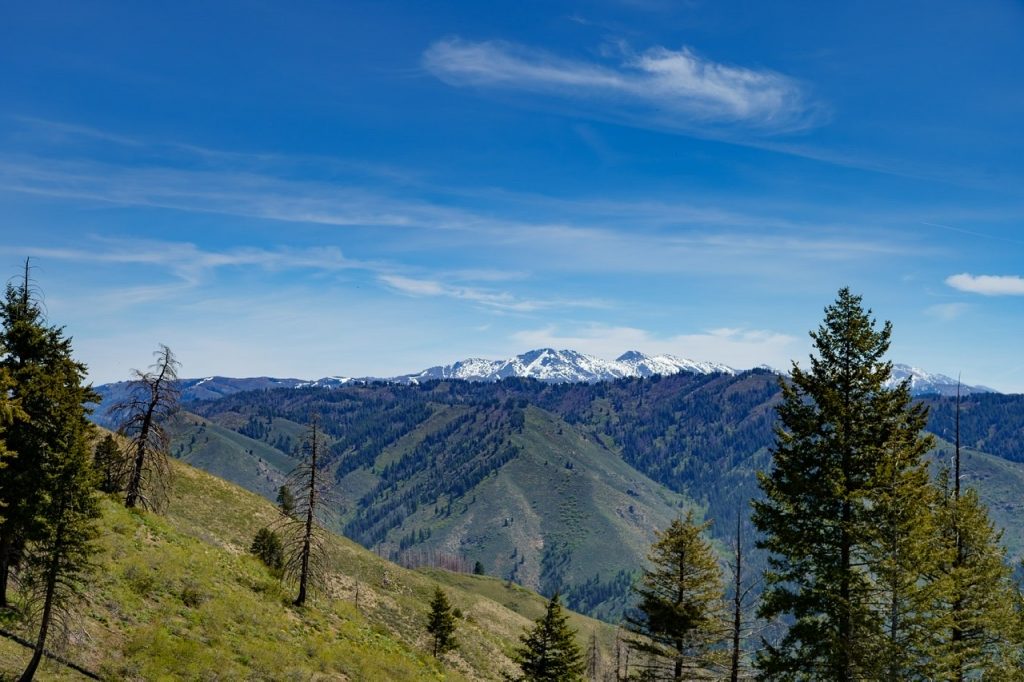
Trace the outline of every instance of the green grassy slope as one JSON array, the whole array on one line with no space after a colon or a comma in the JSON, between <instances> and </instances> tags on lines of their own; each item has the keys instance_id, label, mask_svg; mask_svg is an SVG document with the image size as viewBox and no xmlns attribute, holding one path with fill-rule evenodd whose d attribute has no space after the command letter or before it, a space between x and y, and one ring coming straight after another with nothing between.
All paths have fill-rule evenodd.
<instances>
[{"instance_id":1,"label":"green grassy slope","mask_svg":"<svg viewBox=\"0 0 1024 682\"><path fill-rule=\"evenodd\" d=\"M295 466L296 460L268 444L245 436L231 429L189 413L183 413L178 423L171 452L174 457L265 497L273 499L288 472Z\"/></svg>"},{"instance_id":2,"label":"green grassy slope","mask_svg":"<svg viewBox=\"0 0 1024 682\"><path fill-rule=\"evenodd\" d=\"M463 556L483 562L488 572L549 593L560 589L570 604L584 602L590 614L614 619L622 609L625 590L653 542L655 530L666 527L684 507L687 499L658 485L624 463L616 453L547 412L531 407L526 410L524 428L510 437L522 454L490 475L471 491L452 503L450 515L432 506L424 506L389 534L383 548L396 551L399 538L425 531L430 537L408 549L404 555L415 562L417 554L430 552ZM622 586L612 595L602 593L617 577Z\"/></svg>"},{"instance_id":3,"label":"green grassy slope","mask_svg":"<svg viewBox=\"0 0 1024 682\"><path fill-rule=\"evenodd\" d=\"M283 585L246 551L254 532L277 517L273 506L260 497L190 467L176 463L173 498L165 516L127 511L112 499L104 499L96 572L65 652L70 658L110 679L139 680L450 680L499 679L501 672L514 670L508 655L544 601L516 587L507 588L498 580L409 571L383 560L343 538L331 534L327 542L331 565L326 589L318 593L308 608L291 607L292 589ZM430 594L438 583L445 585L453 603L464 612L458 628L459 650L440 663L429 657L424 626ZM0 680L17 672L27 660L29 651L0 638ZM582 647L595 631L603 644L611 641L610 626L574 615ZM52 663L47 665L38 679L78 679L78 675Z\"/></svg>"}]
</instances>

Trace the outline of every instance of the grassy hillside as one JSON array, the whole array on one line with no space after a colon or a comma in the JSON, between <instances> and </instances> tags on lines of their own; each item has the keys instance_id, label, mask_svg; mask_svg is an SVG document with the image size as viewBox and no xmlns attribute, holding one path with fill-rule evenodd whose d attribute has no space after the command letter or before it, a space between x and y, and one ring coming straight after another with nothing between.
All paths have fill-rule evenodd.
<instances>
[{"instance_id":1,"label":"grassy hillside","mask_svg":"<svg viewBox=\"0 0 1024 682\"><path fill-rule=\"evenodd\" d=\"M548 411L533 406L504 408L431 403L425 419L385 446L363 467L349 467L343 454L333 457L337 497L344 507L339 526L383 554L411 566L447 561L482 562L488 573L550 594L559 589L572 607L609 620L617 619L630 596L629 586L640 569L657 529L665 528L687 504L687 498L660 485L628 465L605 441ZM295 460L267 445L278 438L279 425L296 425L285 418L247 419L231 409L206 418L189 415L173 451L187 461L271 498ZM260 442L232 430L244 424Z\"/></svg>"},{"instance_id":2,"label":"grassy hillside","mask_svg":"<svg viewBox=\"0 0 1024 682\"><path fill-rule=\"evenodd\" d=\"M542 590L546 595L560 590L569 603L598 617L615 618L620 613L633 578L654 539L654 531L666 527L686 506L686 498L663 488L624 463L614 452L546 411L527 407L523 427L509 436L520 454L451 504L423 505L388 534L382 545L388 551L398 550L401 538L428 536L399 555L414 562L418 553L441 552L483 562L488 572Z\"/></svg>"},{"instance_id":3,"label":"grassy hillside","mask_svg":"<svg viewBox=\"0 0 1024 682\"><path fill-rule=\"evenodd\" d=\"M346 535L409 564L441 560L481 561L492 576L509 577L548 594L558 587L576 609L614 621L628 595L629 582L644 559L654 528L664 527L686 501L694 501L715 523L711 531L724 546L729 543L735 516L758 492L756 472L769 468L779 377L764 370L736 375L679 375L596 384L546 384L515 379L496 383L432 382L419 386L372 385L327 389L276 390L241 393L214 402L190 405L209 426L187 456L192 462L271 497L292 458L278 460L264 449L302 439L301 423L314 410L333 439L327 455L344 509L339 522ZM977 483L1015 553L1024 545L1024 528L1013 506L1024 484L1012 447L1017 437L1001 425L1021 401L974 398L964 413L966 433L1003 435L983 441L1001 446L995 457L977 451ZM949 400L929 398L940 431ZM751 551L752 568L764 558Z\"/></svg>"},{"instance_id":4,"label":"grassy hillside","mask_svg":"<svg viewBox=\"0 0 1024 682\"><path fill-rule=\"evenodd\" d=\"M96 573L63 652L70 658L109 679L142 680L441 680L499 679L501 672L514 669L508 657L521 632L544 605L539 596L495 579L415 572L397 567L339 536L329 536L330 571L327 588L318 594L308 608L296 609L289 604L294 594L246 551L255 530L275 519L276 511L266 500L188 466L176 463L174 493L166 516L125 510L116 500L104 498ZM462 610L458 633L460 648L440 663L429 657L424 624L430 594L439 583L446 587L454 605ZM0 680L22 669L29 651L0 638ZM594 633L606 647L614 636L608 625L573 615L582 647ZM79 679L79 675L50 662L38 679Z\"/></svg>"}]
</instances>

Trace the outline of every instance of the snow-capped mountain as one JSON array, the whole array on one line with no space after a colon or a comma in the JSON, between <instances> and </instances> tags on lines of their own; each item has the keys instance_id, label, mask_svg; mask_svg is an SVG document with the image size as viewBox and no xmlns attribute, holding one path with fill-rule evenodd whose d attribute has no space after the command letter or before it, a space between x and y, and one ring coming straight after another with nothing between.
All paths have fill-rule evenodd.
<instances>
[{"instance_id":1,"label":"snow-capped mountain","mask_svg":"<svg viewBox=\"0 0 1024 682\"><path fill-rule=\"evenodd\" d=\"M649 356L638 351L629 351L611 361L575 351L546 348L530 351L505 360L469 359L446 365L432 367L417 373L395 377L391 381L414 383L436 379L460 379L472 381L496 381L509 377L533 378L544 382L595 382L626 377L644 377L656 374L666 375L687 372L706 374L717 372L733 374L737 371L721 363L700 362L668 355Z\"/></svg>"},{"instance_id":2,"label":"snow-capped mountain","mask_svg":"<svg viewBox=\"0 0 1024 682\"><path fill-rule=\"evenodd\" d=\"M935 373L930 373L910 365L894 363L892 377L887 385L893 386L909 377L911 393L915 395L936 394L947 396L956 396L958 380L946 375ZM995 389L979 385L972 386L961 384L960 389L961 395L966 395L974 393L996 393Z\"/></svg>"},{"instance_id":3,"label":"snow-capped mountain","mask_svg":"<svg viewBox=\"0 0 1024 682\"><path fill-rule=\"evenodd\" d=\"M268 377L234 378L219 376L178 380L182 402L189 402L221 398L243 391L282 388L336 388L352 383L366 383L376 381L412 384L441 379L458 379L470 381L491 382L510 377L531 378L550 383L597 382L629 377L648 377L656 374L665 376L685 372L699 374L735 374L741 371L720 363L696 361L667 354L649 355L635 350L627 351L614 360L606 360L576 351L546 348L533 350L504 360L473 358L429 368L420 372L388 378L354 378L334 376L313 380ZM904 364L894 364L889 387L909 377L913 395L937 394L949 396L956 394L957 381L949 376L929 372ZM102 405L115 404L124 398L129 385L126 381L95 387L103 399ZM961 394L998 392L984 385L961 385ZM97 413L97 421L105 423L105 415Z\"/></svg>"}]
</instances>

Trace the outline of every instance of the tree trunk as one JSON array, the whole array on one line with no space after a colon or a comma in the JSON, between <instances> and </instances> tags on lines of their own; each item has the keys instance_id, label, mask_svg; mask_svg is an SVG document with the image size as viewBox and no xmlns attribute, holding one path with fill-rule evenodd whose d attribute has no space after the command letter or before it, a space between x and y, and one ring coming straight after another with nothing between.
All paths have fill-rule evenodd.
<instances>
[{"instance_id":1,"label":"tree trunk","mask_svg":"<svg viewBox=\"0 0 1024 682\"><path fill-rule=\"evenodd\" d=\"M730 682L739 682L739 668L741 648L740 644L742 625L742 559L741 516L737 511L736 542L736 554L733 607L732 648Z\"/></svg>"},{"instance_id":2,"label":"tree trunk","mask_svg":"<svg viewBox=\"0 0 1024 682\"><path fill-rule=\"evenodd\" d=\"M156 400L151 400L140 432L131 477L126 492L125 507L130 508L136 507L141 493L142 478L146 452L146 444L149 434L154 410L156 406Z\"/></svg>"},{"instance_id":3,"label":"tree trunk","mask_svg":"<svg viewBox=\"0 0 1024 682\"><path fill-rule=\"evenodd\" d=\"M313 526L315 519L316 489L317 445L317 438L316 423L314 419L312 432L310 472L307 515L305 526L301 564L299 592L294 602L295 606L302 606L306 600L310 558L312 547L312 540Z\"/></svg>"},{"instance_id":4,"label":"tree trunk","mask_svg":"<svg viewBox=\"0 0 1024 682\"><path fill-rule=\"evenodd\" d=\"M5 534L0 540L0 608L8 608L8 603L7 592L11 565L13 557L13 540L10 536Z\"/></svg>"},{"instance_id":5,"label":"tree trunk","mask_svg":"<svg viewBox=\"0 0 1024 682\"><path fill-rule=\"evenodd\" d=\"M18 682L29 682L33 679L44 652L47 635L52 613L54 593L56 585L59 559L59 552L55 551L53 555L47 575L43 612L38 636L31 660ZM61 541L61 533L59 529L55 541L55 546L59 548Z\"/></svg>"}]
</instances>

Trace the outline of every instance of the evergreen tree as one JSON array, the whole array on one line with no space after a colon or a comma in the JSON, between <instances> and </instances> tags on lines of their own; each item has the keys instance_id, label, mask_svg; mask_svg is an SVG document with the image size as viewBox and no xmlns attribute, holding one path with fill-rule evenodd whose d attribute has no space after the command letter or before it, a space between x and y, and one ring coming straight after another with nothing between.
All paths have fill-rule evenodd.
<instances>
[{"instance_id":1,"label":"evergreen tree","mask_svg":"<svg viewBox=\"0 0 1024 682\"><path fill-rule=\"evenodd\" d=\"M454 637L456 626L456 619L452 608L444 591L438 586L431 601L431 611L426 626L427 632L433 636L433 654L435 658L440 656L456 647L457 643Z\"/></svg>"},{"instance_id":2,"label":"evergreen tree","mask_svg":"<svg viewBox=\"0 0 1024 682\"><path fill-rule=\"evenodd\" d=\"M162 344L154 354L157 359L147 372L134 369L128 397L122 402L111 407L111 413L120 419L119 433L129 439L129 453L125 484L125 507L132 508L140 505L147 509L160 509L166 501L170 484L169 437L166 426L178 405L179 389L177 385L177 370L180 365L169 348Z\"/></svg>"},{"instance_id":3,"label":"evergreen tree","mask_svg":"<svg viewBox=\"0 0 1024 682\"><path fill-rule=\"evenodd\" d=\"M279 510L286 516L291 516L295 509L295 499L293 494L287 485L283 485L279 488L276 500Z\"/></svg>"},{"instance_id":4,"label":"evergreen tree","mask_svg":"<svg viewBox=\"0 0 1024 682\"><path fill-rule=\"evenodd\" d=\"M100 491L107 493L121 492L123 486L124 460L123 454L114 437L108 434L96 445L93 464L98 480L97 484Z\"/></svg>"},{"instance_id":5,"label":"evergreen tree","mask_svg":"<svg viewBox=\"0 0 1024 682\"><path fill-rule=\"evenodd\" d=\"M0 478L0 497L5 509L0 528L0 605L5 605L10 570L16 566L26 615L39 627L30 662L20 679L25 682L34 678L52 628L64 621L88 571L98 509L93 494L94 484L89 443L93 426L88 422L86 405L100 399L84 382L86 367L72 358L71 342L59 327L48 326L33 295L27 260L21 286L9 285L0 312L3 325L0 335L0 381L5 383L0 401L1 422L18 415L3 436L18 455L4 457L4 471Z\"/></svg>"},{"instance_id":6,"label":"evergreen tree","mask_svg":"<svg viewBox=\"0 0 1024 682\"><path fill-rule=\"evenodd\" d=\"M273 570L280 571L284 566L284 553L281 540L277 533L269 528L261 528L256 534L250 547L250 552L256 556L267 566Z\"/></svg>"},{"instance_id":7,"label":"evergreen tree","mask_svg":"<svg viewBox=\"0 0 1024 682\"><path fill-rule=\"evenodd\" d=\"M664 531L659 533L648 557L651 567L645 570L640 585L635 589L639 596L638 615L626 617L626 628L636 636L628 642L633 649L650 657L648 667L655 678L678 680L707 678L715 668L722 664L722 651L718 646L726 637L723 607L723 585L721 569L713 548L704 535L711 522L696 524L691 510L684 519L677 519Z\"/></svg>"},{"instance_id":8,"label":"evergreen tree","mask_svg":"<svg viewBox=\"0 0 1024 682\"><path fill-rule=\"evenodd\" d=\"M1019 676L1023 643L1021 639L1019 612L1021 599L1001 543L1002 532L996 530L988 517L987 510L974 489L964 490L958 501L954 496L947 475L943 474L941 482L943 493L940 520L945 548L950 559L941 566L944 589L937 608L946 616L937 657L937 676L958 682L967 679L1021 679L1009 676L1009 671L1016 669Z\"/></svg>"},{"instance_id":9,"label":"evergreen tree","mask_svg":"<svg viewBox=\"0 0 1024 682\"><path fill-rule=\"evenodd\" d=\"M50 632L56 626L67 626L71 608L81 595L82 586L92 567L90 558L95 550L93 541L98 533L94 522L99 516L99 509L94 494L95 479L91 468L89 441L91 426L86 420L83 399L93 395L70 376L61 394L64 437L55 444L57 448L44 453L37 489L40 498L38 526L26 548L21 577L21 586L29 608L29 614L39 625L32 657L19 682L32 680L43 655Z\"/></svg>"},{"instance_id":10,"label":"evergreen tree","mask_svg":"<svg viewBox=\"0 0 1024 682\"><path fill-rule=\"evenodd\" d=\"M14 384L6 367L0 366L0 472L7 466L7 461L17 454L8 448L6 442L6 429L17 420L24 419L26 414L21 410L19 402L10 398L14 388ZM3 527L4 519L3 515L5 503L4 499L0 496L0 528ZM0 347L0 358L5 355L2 347ZM4 485L0 484L0 492Z\"/></svg>"},{"instance_id":11,"label":"evergreen tree","mask_svg":"<svg viewBox=\"0 0 1024 682\"><path fill-rule=\"evenodd\" d=\"M934 579L944 553L938 540L935 510L937 495L928 473L925 455L932 444L931 437L923 438L911 428L902 429L882 453L875 476L875 486L868 498L872 508L873 524L868 528L863 554L863 563L874 577L869 606L882 625L872 645L873 678L895 682L910 679L933 679L936 671L934 666L936 635L941 629L940 614L933 607L943 585ZM923 427L923 416L915 409L906 413L914 428ZM909 391L905 384L896 391Z\"/></svg>"},{"instance_id":12,"label":"evergreen tree","mask_svg":"<svg viewBox=\"0 0 1024 682\"><path fill-rule=\"evenodd\" d=\"M5 446L10 452L3 457L4 467L0 480L0 608L7 606L10 576L25 555L27 543L47 534L44 510L46 492L39 484L45 477L44 467L50 466L49 456L66 451L69 446L69 429L80 428L76 420L85 421L85 404L99 401L99 396L82 384L86 368L72 358L71 341L65 336L62 328L47 325L40 306L34 297L29 264L27 260L20 285L8 284L0 310L0 372L10 381L4 402L19 409L21 417L8 424L4 436Z\"/></svg>"},{"instance_id":13,"label":"evergreen tree","mask_svg":"<svg viewBox=\"0 0 1024 682\"><path fill-rule=\"evenodd\" d=\"M959 386L956 398L953 471L943 470L940 475L938 513L939 545L944 551L935 582L940 588L935 610L944 615L943 628L937 632L936 676L959 682L966 679L1024 679L1024 634L1021 629L1021 594L1012 577L1001 542L1002 533L995 529L976 491L972 489L961 490L960 414Z\"/></svg>"},{"instance_id":14,"label":"evergreen tree","mask_svg":"<svg viewBox=\"0 0 1024 682\"><path fill-rule=\"evenodd\" d=\"M891 497L895 514L897 490L916 489L920 482L920 456L929 446L920 434L925 422L925 408L911 406L908 385L886 388L892 365L883 358L889 347L891 325L887 322L879 329L859 298L844 288L826 309L824 323L811 335L817 355L811 355L809 372L794 363L789 381L783 381L772 472L759 476L764 498L754 503L754 524L764 534L759 546L770 551L760 615L769 619L787 616L793 620L779 646L769 646L756 660L763 677L773 679L830 679L845 682L879 675L878 646L893 604L900 608L915 596L902 592L910 583L899 582L887 597L877 591L873 571L900 570L899 566L912 560L909 555L896 559L882 551L887 539L877 531L881 504ZM890 546L894 538L902 548L918 545L905 537L907 519L893 517L887 521ZM890 639L898 642L913 625L905 619ZM910 516L916 518L920 510L916 505Z\"/></svg>"},{"instance_id":15,"label":"evergreen tree","mask_svg":"<svg viewBox=\"0 0 1024 682\"><path fill-rule=\"evenodd\" d=\"M549 601L544 615L535 621L534 627L520 637L522 644L515 652L514 657L523 672L521 679L526 682L575 682L582 679L585 672L585 662L581 651L575 639L576 632L568 625L567 618L562 609L557 592Z\"/></svg>"}]
</instances>

